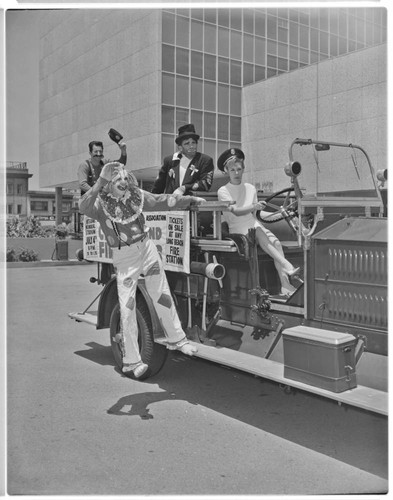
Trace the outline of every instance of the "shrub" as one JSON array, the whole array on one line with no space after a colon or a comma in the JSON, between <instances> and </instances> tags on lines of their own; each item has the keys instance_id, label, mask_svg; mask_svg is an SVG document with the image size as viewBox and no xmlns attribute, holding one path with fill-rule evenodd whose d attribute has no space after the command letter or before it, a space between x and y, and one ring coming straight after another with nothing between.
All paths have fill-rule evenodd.
<instances>
[{"instance_id":1,"label":"shrub","mask_svg":"<svg viewBox=\"0 0 393 500\"><path fill-rule=\"evenodd\" d=\"M16 262L18 259L18 257L14 248L7 248L7 252L6 259L7 262Z\"/></svg>"},{"instance_id":2,"label":"shrub","mask_svg":"<svg viewBox=\"0 0 393 500\"><path fill-rule=\"evenodd\" d=\"M29 216L26 220L23 221L17 217L13 217L10 221L7 221L6 226L6 237L24 237L28 238L39 237L48 237L47 233L37 218L33 216Z\"/></svg>"},{"instance_id":3,"label":"shrub","mask_svg":"<svg viewBox=\"0 0 393 500\"><path fill-rule=\"evenodd\" d=\"M28 249L21 247L19 252L18 255L18 260L24 262L28 262L37 261L38 259L38 253L31 249Z\"/></svg>"},{"instance_id":4,"label":"shrub","mask_svg":"<svg viewBox=\"0 0 393 500\"><path fill-rule=\"evenodd\" d=\"M21 246L18 252L13 248L7 248L7 262L30 262L37 261L38 259L38 253L31 249L27 249L22 247Z\"/></svg>"}]
</instances>

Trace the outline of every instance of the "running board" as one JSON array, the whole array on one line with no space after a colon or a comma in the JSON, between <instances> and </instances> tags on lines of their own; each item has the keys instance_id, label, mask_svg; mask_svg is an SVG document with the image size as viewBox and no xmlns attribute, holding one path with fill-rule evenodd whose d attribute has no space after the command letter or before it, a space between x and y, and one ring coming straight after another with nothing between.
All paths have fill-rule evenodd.
<instances>
[{"instance_id":1,"label":"running board","mask_svg":"<svg viewBox=\"0 0 393 500\"><path fill-rule=\"evenodd\" d=\"M207 346L196 342L190 341L192 345L198 348L198 352L194 356L226 366L244 371L259 377L265 378L286 386L295 388L316 394L336 401L340 404L342 403L354 406L370 411L384 415L388 415L388 396L386 392L364 386L360 386L340 393L336 393L300 382L290 379L284 377L284 365L271 360L254 356L227 348L214 346ZM155 339L157 343L165 345L167 341L163 338Z\"/></svg>"},{"instance_id":2,"label":"running board","mask_svg":"<svg viewBox=\"0 0 393 500\"><path fill-rule=\"evenodd\" d=\"M72 312L67 315L72 319L76 320L78 322L82 322L87 323L94 326L97 326L97 314L91 313L78 313Z\"/></svg>"}]
</instances>

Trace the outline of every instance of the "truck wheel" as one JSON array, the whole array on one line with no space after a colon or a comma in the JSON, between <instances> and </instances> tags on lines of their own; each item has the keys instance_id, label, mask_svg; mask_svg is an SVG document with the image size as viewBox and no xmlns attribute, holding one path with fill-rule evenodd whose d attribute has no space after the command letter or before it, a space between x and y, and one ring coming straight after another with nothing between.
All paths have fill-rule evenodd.
<instances>
[{"instance_id":1,"label":"truck wheel","mask_svg":"<svg viewBox=\"0 0 393 500\"><path fill-rule=\"evenodd\" d=\"M157 374L163 366L166 360L168 353L166 347L158 344L154 342L154 338L149 309L143 300L137 298L137 306L136 313L138 328L138 341L142 360L150 367L138 380L142 380ZM110 339L112 350L116 364L122 369L122 336L120 332L120 308L118 302L112 312L110 320ZM124 374L130 378L134 378L132 372Z\"/></svg>"}]
</instances>

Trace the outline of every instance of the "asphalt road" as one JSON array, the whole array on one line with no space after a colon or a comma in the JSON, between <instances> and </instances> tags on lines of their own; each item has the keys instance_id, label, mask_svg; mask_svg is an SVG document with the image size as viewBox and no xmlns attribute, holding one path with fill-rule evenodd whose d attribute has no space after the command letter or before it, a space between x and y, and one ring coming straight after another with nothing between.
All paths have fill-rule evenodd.
<instances>
[{"instance_id":1,"label":"asphalt road","mask_svg":"<svg viewBox=\"0 0 393 500\"><path fill-rule=\"evenodd\" d=\"M388 427L387 418L357 409L340 407L335 403L307 393L285 394L276 384L179 353L170 353L167 363L159 374L143 383L125 378L114 365L107 330L96 331L94 327L71 320L66 313L83 311L101 289L87 280L95 271L95 265L82 266L30 267L7 269L7 412L8 416L7 493L15 495L261 495L383 494L388 488Z\"/></svg>"}]
</instances>

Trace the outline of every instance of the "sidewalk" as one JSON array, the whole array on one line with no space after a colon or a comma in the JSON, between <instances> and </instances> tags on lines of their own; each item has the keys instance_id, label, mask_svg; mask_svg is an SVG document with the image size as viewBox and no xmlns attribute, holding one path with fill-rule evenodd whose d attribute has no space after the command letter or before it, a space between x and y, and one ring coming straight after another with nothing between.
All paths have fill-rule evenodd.
<instances>
[{"instance_id":1,"label":"sidewalk","mask_svg":"<svg viewBox=\"0 0 393 500\"><path fill-rule=\"evenodd\" d=\"M45 260L29 262L6 262L6 267L9 268L42 267L60 266L81 265L87 265L96 264L95 262L81 261L74 259L67 260Z\"/></svg>"}]
</instances>

